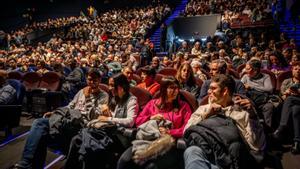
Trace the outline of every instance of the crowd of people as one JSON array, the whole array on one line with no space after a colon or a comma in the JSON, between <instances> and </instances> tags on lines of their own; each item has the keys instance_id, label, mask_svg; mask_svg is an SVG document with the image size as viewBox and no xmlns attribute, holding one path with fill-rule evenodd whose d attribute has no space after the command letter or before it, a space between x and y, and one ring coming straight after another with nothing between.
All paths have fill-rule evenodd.
<instances>
[{"instance_id":1,"label":"crowd of people","mask_svg":"<svg viewBox=\"0 0 300 169\"><path fill-rule=\"evenodd\" d=\"M168 4L123 10L113 10L100 14L95 18L85 18L70 28L64 36L55 35L46 43L39 43L35 46L11 43L6 50L0 50L0 100L0 104L10 104L4 101L13 100L17 91L6 81L10 72L36 72L44 74L50 71L57 72L61 77L62 85L61 89L67 106L45 113L43 118L35 119L26 142L21 160L12 168L42 168L45 162L47 146L59 145L66 157L65 168L91 168L96 165L103 168L180 168L184 166L188 168L256 168L264 163L264 158L274 142L282 143L288 139L292 145L291 150L293 154L300 154L300 109L300 56L294 39L287 39L282 32L277 38L272 31L266 32L258 30L236 33L232 36L207 38L205 42L198 40L192 43L185 40L175 52L161 58L152 53L153 43L145 37L149 30L160 22L171 10ZM253 14L255 10L269 12L267 2L263 1L258 5L250 1L191 1L186 8L186 15L225 12L225 8L234 13ZM145 90L153 98L144 106L139 105L139 98L129 91L133 87ZM279 87L274 83L283 73L290 72L290 78L286 78ZM189 93L199 106L193 107L191 101L182 96L183 91ZM165 68L173 71L172 76L160 74ZM136 135L130 137L125 133L130 128ZM182 150L178 146L183 139L186 149ZM108 92L102 89L99 84L107 84Z\"/></svg>"},{"instance_id":2,"label":"crowd of people","mask_svg":"<svg viewBox=\"0 0 300 169\"><path fill-rule=\"evenodd\" d=\"M272 19L272 3L266 0L253 1L251 0L244 1L240 0L238 1L216 0L191 0L187 5L183 14L185 16L210 15L208 14L221 14L223 24L231 24L235 22L245 22L248 20L252 22L261 21L265 20Z\"/></svg>"}]
</instances>

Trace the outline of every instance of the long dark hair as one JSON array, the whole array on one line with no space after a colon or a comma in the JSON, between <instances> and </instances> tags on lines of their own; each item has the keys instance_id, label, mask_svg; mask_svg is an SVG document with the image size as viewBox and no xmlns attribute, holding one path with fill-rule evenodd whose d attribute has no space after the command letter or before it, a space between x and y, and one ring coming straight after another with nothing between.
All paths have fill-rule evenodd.
<instances>
[{"instance_id":1,"label":"long dark hair","mask_svg":"<svg viewBox=\"0 0 300 169\"><path fill-rule=\"evenodd\" d=\"M129 99L130 92L129 94L130 86L129 81L128 81L126 76L124 74L120 73L119 73L117 74L116 74L112 77L114 82L114 90L118 90L117 89L118 86L122 88L123 88L123 89L125 93L125 95L121 98L119 98L119 97L115 95L115 99L117 104L122 104L127 101L128 97Z\"/></svg>"},{"instance_id":2,"label":"long dark hair","mask_svg":"<svg viewBox=\"0 0 300 169\"><path fill-rule=\"evenodd\" d=\"M178 80L172 76L165 76L167 77L163 77L161 81L160 90L160 96L161 100L159 104L157 104L157 106L159 109L163 109L166 108L166 103L168 98L167 97L167 88L172 85L177 85L179 89L179 86L180 88ZM175 108L179 108L179 99L178 101L179 93L177 97L173 102L172 105L173 109Z\"/></svg>"},{"instance_id":3,"label":"long dark hair","mask_svg":"<svg viewBox=\"0 0 300 169\"><path fill-rule=\"evenodd\" d=\"M281 53L277 52L272 52L269 56L269 61L271 64L270 58L271 56L275 56L278 60L279 64L280 67L284 68L289 66L288 62L287 61Z\"/></svg>"},{"instance_id":4,"label":"long dark hair","mask_svg":"<svg viewBox=\"0 0 300 169\"><path fill-rule=\"evenodd\" d=\"M190 87L195 85L196 83L196 79L195 81L194 74L192 68L189 63L185 63L181 65L178 70L176 75L176 79L180 82L178 83L184 83L188 86L190 86ZM188 71L188 75L187 80L186 82L183 82L181 76L181 72L184 67L187 67Z\"/></svg>"}]
</instances>

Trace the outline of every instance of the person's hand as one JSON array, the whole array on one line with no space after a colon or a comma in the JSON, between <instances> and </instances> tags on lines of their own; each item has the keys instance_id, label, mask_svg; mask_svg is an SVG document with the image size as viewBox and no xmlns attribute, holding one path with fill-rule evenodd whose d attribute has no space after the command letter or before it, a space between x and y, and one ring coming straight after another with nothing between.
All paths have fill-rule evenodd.
<instances>
[{"instance_id":1,"label":"person's hand","mask_svg":"<svg viewBox=\"0 0 300 169\"><path fill-rule=\"evenodd\" d=\"M83 93L85 97L89 96L91 92L91 88L88 86L83 89Z\"/></svg>"},{"instance_id":2,"label":"person's hand","mask_svg":"<svg viewBox=\"0 0 300 169\"><path fill-rule=\"evenodd\" d=\"M98 120L103 122L108 121L108 118L110 117L104 116L98 116Z\"/></svg>"},{"instance_id":3,"label":"person's hand","mask_svg":"<svg viewBox=\"0 0 300 169\"><path fill-rule=\"evenodd\" d=\"M43 118L48 118L54 113L52 112L46 112L45 114L44 112Z\"/></svg>"},{"instance_id":4,"label":"person's hand","mask_svg":"<svg viewBox=\"0 0 300 169\"><path fill-rule=\"evenodd\" d=\"M251 87L247 84L244 84L246 90L249 90L250 88Z\"/></svg>"},{"instance_id":5,"label":"person's hand","mask_svg":"<svg viewBox=\"0 0 300 169\"><path fill-rule=\"evenodd\" d=\"M112 115L107 104L104 104L99 106L100 108L100 110L103 116L111 117Z\"/></svg>"},{"instance_id":6,"label":"person's hand","mask_svg":"<svg viewBox=\"0 0 300 169\"><path fill-rule=\"evenodd\" d=\"M248 110L251 109L252 105L250 100L245 98L241 98L240 96L235 96L234 99L234 103L240 106L244 109Z\"/></svg>"},{"instance_id":7,"label":"person's hand","mask_svg":"<svg viewBox=\"0 0 300 169\"><path fill-rule=\"evenodd\" d=\"M164 119L163 115L159 114L156 114L152 116L149 118L152 120L160 120Z\"/></svg>"},{"instance_id":8,"label":"person's hand","mask_svg":"<svg viewBox=\"0 0 300 169\"><path fill-rule=\"evenodd\" d=\"M216 103L211 103L207 111L205 111L202 117L205 119L211 116L218 114L221 110L221 105L220 105Z\"/></svg>"},{"instance_id":9,"label":"person's hand","mask_svg":"<svg viewBox=\"0 0 300 169\"><path fill-rule=\"evenodd\" d=\"M168 131L170 130L164 127L159 127L159 130L162 135L169 134L170 131Z\"/></svg>"}]
</instances>

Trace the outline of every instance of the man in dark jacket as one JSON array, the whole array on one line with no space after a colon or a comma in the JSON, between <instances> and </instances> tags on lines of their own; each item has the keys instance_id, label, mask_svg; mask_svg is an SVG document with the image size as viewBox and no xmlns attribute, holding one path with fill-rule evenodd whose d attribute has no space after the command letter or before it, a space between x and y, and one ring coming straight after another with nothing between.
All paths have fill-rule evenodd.
<instances>
[{"instance_id":1,"label":"man in dark jacket","mask_svg":"<svg viewBox=\"0 0 300 169\"><path fill-rule=\"evenodd\" d=\"M241 100L233 97L235 82L229 75L216 75L212 80L208 91L209 99L209 103L206 105L200 106L193 114L185 127L184 139L189 147L184 151L185 169L192 169L197 168L206 169L213 168L211 169L226 168L238 168L242 165L246 165L243 160L245 155L241 156L240 153L244 152L249 153L245 147L249 147L250 151L261 155L265 148L265 136L262 128L254 114L247 110L245 110Z\"/></svg>"}]
</instances>

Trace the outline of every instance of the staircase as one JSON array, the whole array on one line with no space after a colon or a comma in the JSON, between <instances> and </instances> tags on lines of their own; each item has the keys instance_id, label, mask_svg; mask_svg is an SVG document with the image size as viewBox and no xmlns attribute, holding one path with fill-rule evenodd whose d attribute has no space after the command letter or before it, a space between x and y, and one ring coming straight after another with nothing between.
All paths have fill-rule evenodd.
<instances>
[{"instance_id":1,"label":"staircase","mask_svg":"<svg viewBox=\"0 0 300 169\"><path fill-rule=\"evenodd\" d=\"M178 17L180 13L180 12L185 10L185 7L188 2L188 0L182 0L180 4L174 9L172 14L164 21L167 27L176 17ZM159 29L158 27L150 37L151 42L154 43L154 51L157 52L155 53L160 52L160 43L161 29L159 26Z\"/></svg>"},{"instance_id":2,"label":"staircase","mask_svg":"<svg viewBox=\"0 0 300 169\"><path fill-rule=\"evenodd\" d=\"M295 26L294 24L291 20L291 15L289 10L287 10L285 14L285 22L280 23L280 32L284 32L289 39L294 38L297 45L298 49L300 49L300 17L299 15Z\"/></svg>"}]
</instances>

